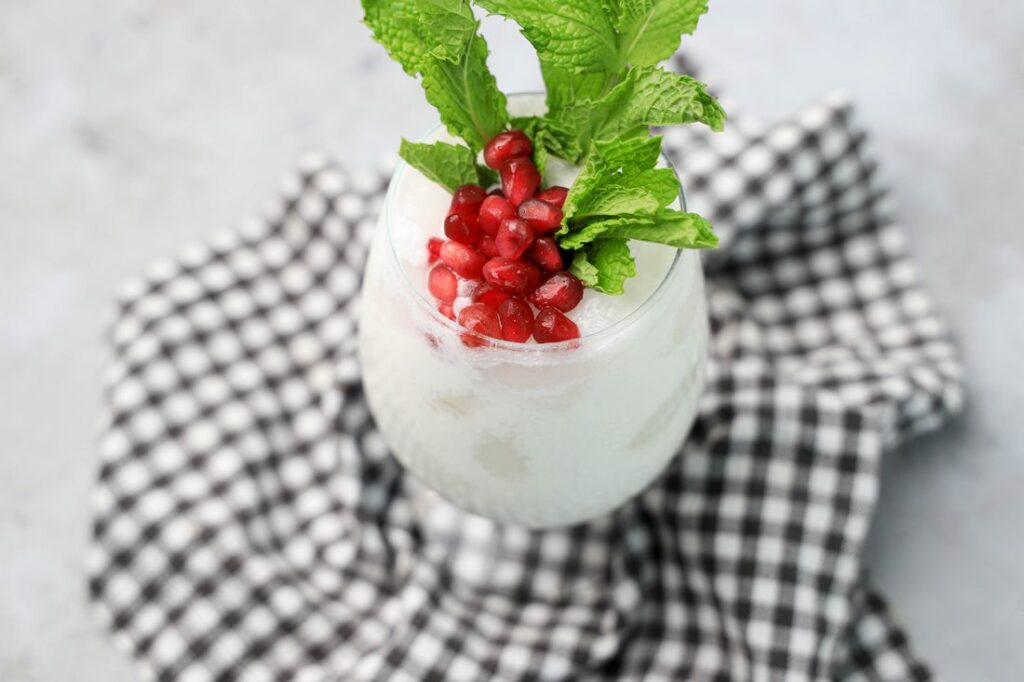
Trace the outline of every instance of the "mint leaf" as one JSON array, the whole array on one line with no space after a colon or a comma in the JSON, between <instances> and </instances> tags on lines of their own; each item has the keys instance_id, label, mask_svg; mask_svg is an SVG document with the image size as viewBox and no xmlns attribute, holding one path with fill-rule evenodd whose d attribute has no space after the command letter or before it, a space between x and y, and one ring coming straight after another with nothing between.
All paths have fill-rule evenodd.
<instances>
[{"instance_id":1,"label":"mint leaf","mask_svg":"<svg viewBox=\"0 0 1024 682\"><path fill-rule=\"evenodd\" d=\"M650 196L656 205L655 209L664 207L679 198L681 187L675 172L668 168L656 168L623 175L614 181L612 188ZM636 208L631 208L630 212L636 212ZM599 211L592 211L593 215Z\"/></svg>"},{"instance_id":2,"label":"mint leaf","mask_svg":"<svg viewBox=\"0 0 1024 682\"><path fill-rule=\"evenodd\" d=\"M486 64L488 53L487 45L477 34L478 23L467 0L363 0L364 20L374 33L374 37L409 74L421 76L428 101L438 109L442 121L451 133L463 138L474 151L479 151L491 137L504 129L508 119L505 100Z\"/></svg>"},{"instance_id":3,"label":"mint leaf","mask_svg":"<svg viewBox=\"0 0 1024 682\"><path fill-rule=\"evenodd\" d=\"M596 144L570 191L563 208L566 224L557 234L565 234L571 221L595 215L611 215L623 213L652 213L674 201L679 193L679 182L672 170L654 168L661 151L661 137L618 140Z\"/></svg>"},{"instance_id":4,"label":"mint leaf","mask_svg":"<svg viewBox=\"0 0 1024 682\"><path fill-rule=\"evenodd\" d=\"M626 174L639 170L652 168L656 165L662 149L662 136L652 136L650 137L636 137L599 142L595 142L595 150L604 160L609 167L619 169Z\"/></svg>"},{"instance_id":5,"label":"mint leaf","mask_svg":"<svg viewBox=\"0 0 1024 682\"><path fill-rule=\"evenodd\" d=\"M569 269L571 273L577 277L586 287L595 288L599 282L599 272L596 266L589 261L588 254L585 250L576 251L574 257Z\"/></svg>"},{"instance_id":6,"label":"mint leaf","mask_svg":"<svg viewBox=\"0 0 1024 682\"><path fill-rule=\"evenodd\" d=\"M708 93L704 84L688 76L672 73L656 67L636 67L629 71L624 81L612 89L606 96L595 102L582 101L564 108L554 118L564 127L573 130L584 151L588 150L591 142L644 135L648 127L701 122L717 131L722 130L726 116L724 111L713 96Z\"/></svg>"},{"instance_id":7,"label":"mint leaf","mask_svg":"<svg viewBox=\"0 0 1024 682\"><path fill-rule=\"evenodd\" d=\"M697 214L680 212L670 209L662 209L652 215L636 214L594 219L588 222L581 228L562 238L559 243L563 248L576 249L593 242L609 239L634 239L662 244L678 248L704 249L717 247L718 241L709 222Z\"/></svg>"},{"instance_id":8,"label":"mint leaf","mask_svg":"<svg viewBox=\"0 0 1024 682\"><path fill-rule=\"evenodd\" d=\"M583 100L591 101L599 98L604 92L608 75L601 72L575 73L566 69L548 63L541 58L541 68L546 90L546 102L549 112L554 114L568 106Z\"/></svg>"},{"instance_id":9,"label":"mint leaf","mask_svg":"<svg viewBox=\"0 0 1024 682\"><path fill-rule=\"evenodd\" d=\"M600 192L591 193L576 206L575 217L599 215L612 215L638 213L652 213L658 210L661 206L656 196L642 187L626 187L613 183L607 183L602 187Z\"/></svg>"},{"instance_id":10,"label":"mint leaf","mask_svg":"<svg viewBox=\"0 0 1024 682\"><path fill-rule=\"evenodd\" d=\"M476 167L480 185L486 189L498 184L499 182L499 176L496 171L482 164L477 164Z\"/></svg>"},{"instance_id":11,"label":"mint leaf","mask_svg":"<svg viewBox=\"0 0 1024 682\"><path fill-rule=\"evenodd\" d=\"M589 72L615 73L622 69L618 54L618 40L609 14L597 0L477 0L477 4L492 13L501 15L518 23L524 35L535 48L544 64L576 73Z\"/></svg>"},{"instance_id":12,"label":"mint leaf","mask_svg":"<svg viewBox=\"0 0 1024 682\"><path fill-rule=\"evenodd\" d=\"M588 200L599 190L609 171L608 164L599 153L593 152L587 156L583 167L570 188L563 206L563 226L556 232L556 236L565 235L570 229L570 222L576 215L581 205L585 205Z\"/></svg>"},{"instance_id":13,"label":"mint leaf","mask_svg":"<svg viewBox=\"0 0 1024 682\"><path fill-rule=\"evenodd\" d=\"M456 62L434 56L428 57L422 69L423 83L427 99L438 111L441 119L451 133L464 139L474 151L480 151L492 137L505 129L508 119L505 96L498 90L494 76L488 69L486 62L488 51L485 41L474 35Z\"/></svg>"},{"instance_id":14,"label":"mint leaf","mask_svg":"<svg viewBox=\"0 0 1024 682\"><path fill-rule=\"evenodd\" d=\"M467 0L363 0L364 21L373 31L374 37L403 68L409 75L419 75L430 57L435 57L456 62L471 38L477 31L477 23Z\"/></svg>"},{"instance_id":15,"label":"mint leaf","mask_svg":"<svg viewBox=\"0 0 1024 682\"><path fill-rule=\"evenodd\" d=\"M480 181L475 156L469 148L463 145L456 145L440 142L429 144L410 142L402 138L399 154L403 159L429 179L441 185L452 192L458 187L465 184L474 184Z\"/></svg>"},{"instance_id":16,"label":"mint leaf","mask_svg":"<svg viewBox=\"0 0 1024 682\"><path fill-rule=\"evenodd\" d=\"M621 53L627 62L635 66L653 65L672 56L679 47L681 34L692 34L701 16L707 12L707 0L615 0L616 10L615 27L619 36Z\"/></svg>"},{"instance_id":17,"label":"mint leaf","mask_svg":"<svg viewBox=\"0 0 1024 682\"><path fill-rule=\"evenodd\" d=\"M586 250L577 252L569 270L587 286L610 295L621 295L624 291L625 280L636 275L636 264L625 239L604 239L590 245Z\"/></svg>"},{"instance_id":18,"label":"mint leaf","mask_svg":"<svg viewBox=\"0 0 1024 682\"><path fill-rule=\"evenodd\" d=\"M667 209L663 209L656 214L651 223L643 222L631 223L620 222L609 227L601 238L626 238L663 244L678 248L701 249L714 248L718 246L718 239L708 221L700 215Z\"/></svg>"},{"instance_id":19,"label":"mint leaf","mask_svg":"<svg viewBox=\"0 0 1024 682\"><path fill-rule=\"evenodd\" d=\"M512 128L521 130L533 140L535 148L539 146L538 137L546 150L557 156L572 163L578 162L582 155L582 151L571 131L557 122L547 117L518 117L512 119L510 123Z\"/></svg>"}]
</instances>

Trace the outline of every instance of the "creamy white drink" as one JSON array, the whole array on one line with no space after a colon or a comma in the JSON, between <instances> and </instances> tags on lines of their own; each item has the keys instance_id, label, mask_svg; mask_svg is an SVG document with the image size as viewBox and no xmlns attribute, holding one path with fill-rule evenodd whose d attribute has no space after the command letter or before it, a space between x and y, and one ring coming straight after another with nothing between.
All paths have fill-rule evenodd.
<instances>
[{"instance_id":1,"label":"creamy white drink","mask_svg":"<svg viewBox=\"0 0 1024 682\"><path fill-rule=\"evenodd\" d=\"M471 347L460 341L460 325L439 313L427 290L427 262L423 244L444 218L452 195L404 163L392 181L372 246L363 288L360 344L365 390L379 429L400 461L428 485L458 505L501 521L539 527L576 523L612 510L646 486L674 455L693 421L703 384L708 331L701 266L697 252L634 241L629 244L637 263L637 276L627 281L624 296L611 296L587 289L581 303L566 315L578 325L581 338L557 344L515 343L491 339L485 347ZM545 184L571 184L573 169L552 164ZM521 97L509 100L514 113L536 112L539 100ZM455 311L469 301L470 286L463 281ZM450 139L439 130L427 141Z\"/></svg>"}]
</instances>

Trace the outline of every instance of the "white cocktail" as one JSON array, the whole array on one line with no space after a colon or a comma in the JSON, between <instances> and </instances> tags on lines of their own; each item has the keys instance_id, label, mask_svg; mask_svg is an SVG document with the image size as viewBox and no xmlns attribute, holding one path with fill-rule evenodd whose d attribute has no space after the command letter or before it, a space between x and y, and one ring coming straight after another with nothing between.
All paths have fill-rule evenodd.
<instances>
[{"instance_id":1,"label":"white cocktail","mask_svg":"<svg viewBox=\"0 0 1024 682\"><path fill-rule=\"evenodd\" d=\"M693 422L704 381L708 328L702 270L697 252L632 241L638 276L628 280L624 296L611 296L587 289L582 302L567 315L579 325L581 339L552 344L516 343L487 338L486 346L466 346L459 335L467 331L439 312L427 291L427 263L423 245L445 216L451 195L403 162L392 180L372 245L363 288L360 348L366 394L379 428L398 459L421 480L459 506L497 520L537 527L573 524L614 509L649 484L673 457ZM534 113L544 104L534 96L511 97L509 107L517 114ZM551 165L548 179L569 185L572 170ZM426 141L452 139L438 129Z\"/></svg>"}]
</instances>

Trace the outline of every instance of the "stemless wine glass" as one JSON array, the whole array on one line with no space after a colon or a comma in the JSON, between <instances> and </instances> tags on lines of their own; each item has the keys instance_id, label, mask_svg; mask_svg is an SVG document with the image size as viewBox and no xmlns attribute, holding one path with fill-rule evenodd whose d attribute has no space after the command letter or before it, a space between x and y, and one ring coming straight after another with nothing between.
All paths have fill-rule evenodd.
<instances>
[{"instance_id":1,"label":"stemless wine glass","mask_svg":"<svg viewBox=\"0 0 1024 682\"><path fill-rule=\"evenodd\" d=\"M380 431L397 458L422 481L458 506L496 520L534 527L560 526L584 521L612 510L647 486L675 454L693 422L704 383L708 327L702 268L696 251L678 250L664 278L643 303L620 321L576 340L552 344L521 344L489 339L480 347L462 343L466 330L437 311L424 281L412 281L402 261L405 241L399 233L412 215L439 226L444 216L444 189L431 198L399 191L413 169L402 163L392 180L368 258L361 306L360 347L365 393ZM543 98L520 94L509 99L509 110L521 116L543 112Z\"/></svg>"}]
</instances>

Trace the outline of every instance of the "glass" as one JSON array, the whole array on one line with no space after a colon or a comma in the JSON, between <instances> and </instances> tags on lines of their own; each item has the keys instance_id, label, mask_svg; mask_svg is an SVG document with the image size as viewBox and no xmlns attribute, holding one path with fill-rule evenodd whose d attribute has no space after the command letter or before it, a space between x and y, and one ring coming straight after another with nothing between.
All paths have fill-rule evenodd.
<instances>
[{"instance_id":1,"label":"glass","mask_svg":"<svg viewBox=\"0 0 1024 682\"><path fill-rule=\"evenodd\" d=\"M416 172L402 164L393 178L372 243L363 286L360 345L365 393L380 431L397 458L423 482L460 507L500 521L542 528L585 521L614 509L648 485L675 454L693 422L704 381L708 336L708 324L701 263L696 251L678 250L663 280L643 303L620 321L577 340L555 344L520 344L488 339L486 346L470 347L460 341L466 331L437 311L426 287L426 277L412 283L402 261L403 242L396 235L397 218L396 195L406 173ZM537 97L517 96L509 99L510 110L521 116L538 111ZM443 209L429 224L441 225Z\"/></svg>"}]
</instances>

